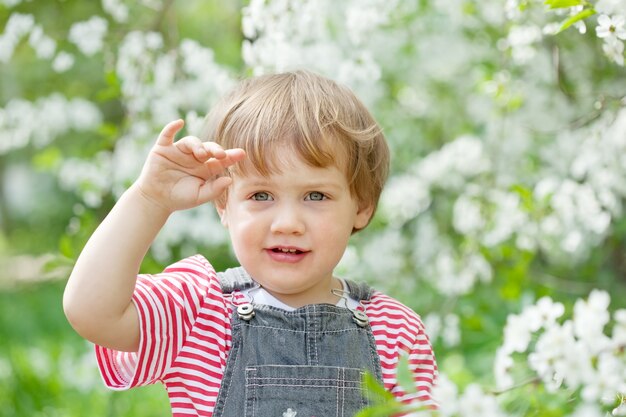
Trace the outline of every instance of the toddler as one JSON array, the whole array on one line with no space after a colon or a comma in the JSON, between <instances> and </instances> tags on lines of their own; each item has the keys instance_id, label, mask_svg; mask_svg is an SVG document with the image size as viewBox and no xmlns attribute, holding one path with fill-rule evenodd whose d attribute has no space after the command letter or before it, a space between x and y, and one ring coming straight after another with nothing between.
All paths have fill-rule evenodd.
<instances>
[{"instance_id":1,"label":"toddler","mask_svg":"<svg viewBox=\"0 0 626 417\"><path fill-rule=\"evenodd\" d=\"M388 173L389 151L378 124L350 90L307 70L256 77L242 82L208 115L203 135L173 140L184 124L180 119L164 126L136 182L126 191L90 239L76 262L64 294L64 309L70 323L81 336L95 344L99 369L108 388L121 389L161 382L167 390L174 416L265 417L352 416L370 403L362 384L366 371L402 402L434 407L431 391L437 372L434 356L419 316L400 302L365 285L335 276L333 272L347 247L350 236L369 225ZM140 264L160 229L174 211L191 208L212 201L227 231L240 266L218 273L201 254L178 261L156 275L138 275ZM399 363L403 355L412 375L415 389L404 391L397 381Z\"/></svg>"}]
</instances>

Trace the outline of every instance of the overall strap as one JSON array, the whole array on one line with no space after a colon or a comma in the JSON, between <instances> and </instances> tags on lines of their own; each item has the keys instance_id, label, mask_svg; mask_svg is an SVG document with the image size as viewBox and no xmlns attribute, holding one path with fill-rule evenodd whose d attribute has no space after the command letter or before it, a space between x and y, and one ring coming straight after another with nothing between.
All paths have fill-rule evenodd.
<instances>
[{"instance_id":1,"label":"overall strap","mask_svg":"<svg viewBox=\"0 0 626 417\"><path fill-rule=\"evenodd\" d=\"M241 267L230 268L222 272L218 272L217 275L220 281L220 285L223 293L228 294L237 291L243 290L255 286L256 284L244 268L240 266Z\"/></svg>"},{"instance_id":2,"label":"overall strap","mask_svg":"<svg viewBox=\"0 0 626 417\"><path fill-rule=\"evenodd\" d=\"M352 280L344 279L351 297L359 301L369 301L374 291L369 285L363 282L358 283Z\"/></svg>"}]
</instances>

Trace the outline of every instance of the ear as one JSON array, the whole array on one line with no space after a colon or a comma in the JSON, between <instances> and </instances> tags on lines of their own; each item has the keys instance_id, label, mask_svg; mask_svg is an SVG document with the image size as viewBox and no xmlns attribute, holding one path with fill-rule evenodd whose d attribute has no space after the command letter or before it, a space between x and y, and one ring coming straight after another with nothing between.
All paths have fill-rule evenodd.
<instances>
[{"instance_id":1,"label":"ear","mask_svg":"<svg viewBox=\"0 0 626 417\"><path fill-rule=\"evenodd\" d=\"M220 220L222 224L225 228L228 228L227 213L226 206L225 202L215 202L215 204L216 210L220 218Z\"/></svg>"},{"instance_id":2,"label":"ear","mask_svg":"<svg viewBox=\"0 0 626 417\"><path fill-rule=\"evenodd\" d=\"M374 206L370 204L357 209L353 230L359 230L367 226L374 212Z\"/></svg>"}]
</instances>

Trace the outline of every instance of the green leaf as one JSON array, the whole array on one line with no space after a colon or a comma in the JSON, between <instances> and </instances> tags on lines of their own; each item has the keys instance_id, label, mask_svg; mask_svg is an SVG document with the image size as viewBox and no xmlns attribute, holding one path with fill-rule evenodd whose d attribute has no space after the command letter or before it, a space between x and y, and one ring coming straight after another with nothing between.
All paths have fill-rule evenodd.
<instances>
[{"instance_id":1,"label":"green leaf","mask_svg":"<svg viewBox=\"0 0 626 417\"><path fill-rule=\"evenodd\" d=\"M365 373L363 377L363 385L364 387L375 402L385 402L394 400L394 396L384 388L384 386L379 383L374 376L369 373Z\"/></svg>"},{"instance_id":2,"label":"green leaf","mask_svg":"<svg viewBox=\"0 0 626 417\"><path fill-rule=\"evenodd\" d=\"M75 255L74 252L73 244L71 239L68 235L64 235L60 238L59 245L59 252L64 256L68 258L72 258Z\"/></svg>"},{"instance_id":3,"label":"green leaf","mask_svg":"<svg viewBox=\"0 0 626 417\"><path fill-rule=\"evenodd\" d=\"M591 16L595 14L597 12L593 9L585 9L580 12L564 21L557 33L559 33L570 27L570 26L579 21Z\"/></svg>"},{"instance_id":4,"label":"green leaf","mask_svg":"<svg viewBox=\"0 0 626 417\"><path fill-rule=\"evenodd\" d=\"M61 161L63 156L61 151L58 147L50 146L33 156L32 163L34 167L40 170L49 170L53 169L59 165Z\"/></svg>"},{"instance_id":5,"label":"green leaf","mask_svg":"<svg viewBox=\"0 0 626 417\"><path fill-rule=\"evenodd\" d=\"M386 403L380 404L373 406L367 407L356 414L355 417L391 417L401 412L406 411L407 407L399 403L395 402L390 402Z\"/></svg>"},{"instance_id":6,"label":"green leaf","mask_svg":"<svg viewBox=\"0 0 626 417\"><path fill-rule=\"evenodd\" d=\"M564 8L568 8L578 6L583 4L583 0L545 0L543 4L550 6L551 9Z\"/></svg>"}]
</instances>

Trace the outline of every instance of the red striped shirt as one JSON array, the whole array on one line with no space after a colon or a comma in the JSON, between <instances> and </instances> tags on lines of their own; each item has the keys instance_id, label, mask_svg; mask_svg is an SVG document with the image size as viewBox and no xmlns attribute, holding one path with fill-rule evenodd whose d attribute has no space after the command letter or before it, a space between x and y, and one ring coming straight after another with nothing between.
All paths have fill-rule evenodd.
<instances>
[{"instance_id":1,"label":"red striped shirt","mask_svg":"<svg viewBox=\"0 0 626 417\"><path fill-rule=\"evenodd\" d=\"M191 416L212 416L231 344L231 302L229 294L223 294L215 271L204 257L198 255L182 260L168 267L159 275L139 275L133 298L139 314L141 330L139 352L120 352L96 346L98 365L105 383L109 388L119 390L160 382L166 386L174 417ZM385 388L401 401L435 407L431 391L437 375L437 367L432 349L419 316L410 309L391 297L375 291L366 308L380 360ZM414 389L407 392L397 383L397 368L402 362L409 367L413 377Z\"/></svg>"}]
</instances>

